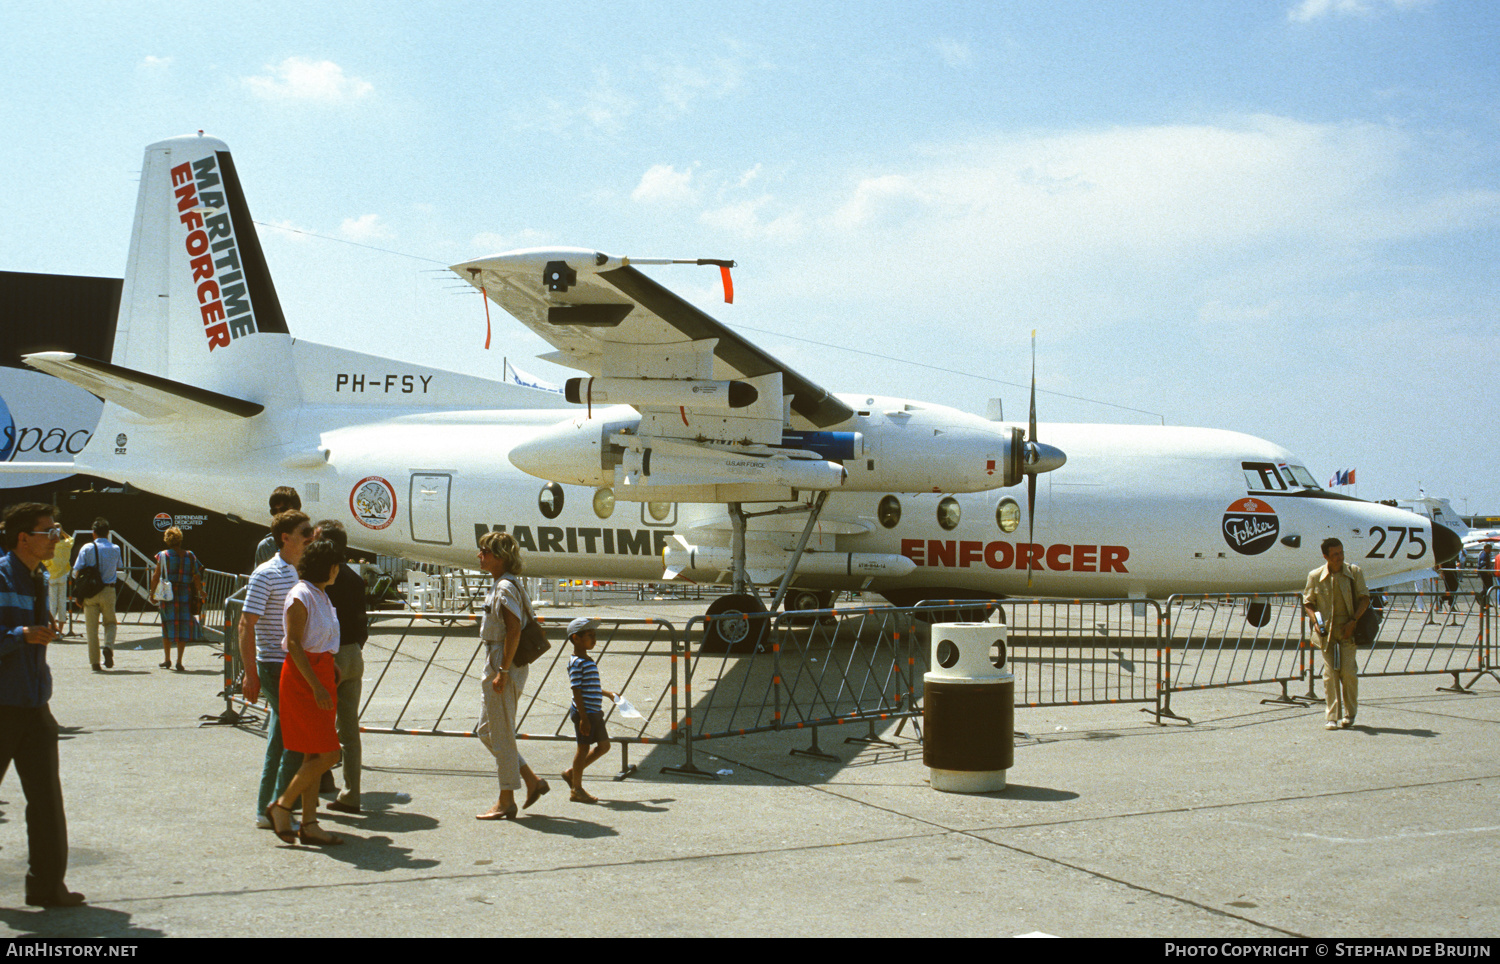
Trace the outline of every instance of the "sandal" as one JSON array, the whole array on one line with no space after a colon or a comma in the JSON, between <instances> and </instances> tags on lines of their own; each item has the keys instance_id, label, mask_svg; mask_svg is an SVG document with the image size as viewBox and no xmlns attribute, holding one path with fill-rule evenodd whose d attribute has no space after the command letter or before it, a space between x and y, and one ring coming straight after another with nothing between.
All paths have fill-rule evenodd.
<instances>
[{"instance_id":1,"label":"sandal","mask_svg":"<svg viewBox=\"0 0 1500 964\"><path fill-rule=\"evenodd\" d=\"M160 667L166 669L171 669L172 665L170 661L165 661L159 664Z\"/></svg>"},{"instance_id":2,"label":"sandal","mask_svg":"<svg viewBox=\"0 0 1500 964\"><path fill-rule=\"evenodd\" d=\"M345 844L345 840L338 836L321 830L318 821L314 820L303 823L302 827L298 832L298 838L302 844L313 844L321 846L333 846ZM309 828L317 828L317 835L309 834Z\"/></svg>"},{"instance_id":3,"label":"sandal","mask_svg":"<svg viewBox=\"0 0 1500 964\"><path fill-rule=\"evenodd\" d=\"M266 806L265 815L272 825L272 830L281 841L288 844L296 843L298 839L297 834L291 827L292 811L274 801ZM287 827L284 831L278 826L274 814L277 809L287 814Z\"/></svg>"},{"instance_id":4,"label":"sandal","mask_svg":"<svg viewBox=\"0 0 1500 964\"><path fill-rule=\"evenodd\" d=\"M570 794L570 801L575 802L593 804L598 802L598 798L590 794L580 787L573 789Z\"/></svg>"}]
</instances>

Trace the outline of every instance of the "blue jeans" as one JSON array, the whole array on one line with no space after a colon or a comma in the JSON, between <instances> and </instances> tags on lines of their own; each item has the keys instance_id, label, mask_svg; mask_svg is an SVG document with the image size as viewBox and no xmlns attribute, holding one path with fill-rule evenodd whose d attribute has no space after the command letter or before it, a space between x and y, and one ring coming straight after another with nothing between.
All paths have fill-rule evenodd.
<instances>
[{"instance_id":1,"label":"blue jeans","mask_svg":"<svg viewBox=\"0 0 1500 964\"><path fill-rule=\"evenodd\" d=\"M270 706L267 725L268 741L258 795L257 814L263 814L272 801L281 797L305 758L302 753L284 750L279 722L279 684L283 663L257 661L257 668L262 690Z\"/></svg>"}]
</instances>

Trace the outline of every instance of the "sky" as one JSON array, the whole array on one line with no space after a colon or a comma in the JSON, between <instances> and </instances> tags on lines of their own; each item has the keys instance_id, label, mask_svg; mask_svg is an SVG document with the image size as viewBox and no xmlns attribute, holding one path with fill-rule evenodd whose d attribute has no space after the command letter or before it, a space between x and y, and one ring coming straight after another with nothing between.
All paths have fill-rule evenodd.
<instances>
[{"instance_id":1,"label":"sky","mask_svg":"<svg viewBox=\"0 0 1500 964\"><path fill-rule=\"evenodd\" d=\"M649 274L831 391L902 396L984 413L991 397L1024 422L1035 328L1039 420L1204 426L1246 432L1289 447L1321 481L1352 467L1361 498L1448 497L1462 513L1500 514L1500 476L1489 463L1500 407L1483 374L1500 354L1500 5L1470 0L1246 0L1238 2L623 3L72 3L6 4L0 12L0 269L119 277L124 269L143 146L200 129L229 143L294 336L496 378L504 360L556 382L569 373L533 359L548 347L496 308L493 347L485 352L483 301L444 266L519 247L579 246L631 257L734 258L735 304L725 305L714 267L646 268Z\"/></svg>"}]
</instances>

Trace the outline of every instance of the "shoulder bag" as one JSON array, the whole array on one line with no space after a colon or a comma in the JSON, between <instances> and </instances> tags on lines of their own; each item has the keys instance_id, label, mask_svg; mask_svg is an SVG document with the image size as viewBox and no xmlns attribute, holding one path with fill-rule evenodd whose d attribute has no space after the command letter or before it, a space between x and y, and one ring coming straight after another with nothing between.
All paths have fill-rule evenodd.
<instances>
[{"instance_id":1,"label":"shoulder bag","mask_svg":"<svg viewBox=\"0 0 1500 964\"><path fill-rule=\"evenodd\" d=\"M105 587L99 567L97 549L95 546L95 563L79 570L73 580L73 597L81 602L99 594ZM80 551L80 555L88 550L92 544Z\"/></svg>"},{"instance_id":2,"label":"shoulder bag","mask_svg":"<svg viewBox=\"0 0 1500 964\"><path fill-rule=\"evenodd\" d=\"M174 602L174 592L172 583L169 577L169 566L170 556L165 552L157 556L158 572L158 578L155 593L155 600L158 604Z\"/></svg>"},{"instance_id":3,"label":"shoulder bag","mask_svg":"<svg viewBox=\"0 0 1500 964\"><path fill-rule=\"evenodd\" d=\"M525 616L521 629L519 642L512 661L512 666L527 666L549 650L551 646L550 642L533 615L529 599L523 587L513 578L507 575L501 579L510 581L523 601Z\"/></svg>"},{"instance_id":4,"label":"shoulder bag","mask_svg":"<svg viewBox=\"0 0 1500 964\"><path fill-rule=\"evenodd\" d=\"M1372 646L1378 634L1383 615L1382 611L1384 600L1380 594L1371 593L1365 612L1359 618L1354 629L1353 640L1357 646L1365 647ZM1348 576L1351 583L1351 596L1357 607L1357 584L1352 576Z\"/></svg>"}]
</instances>

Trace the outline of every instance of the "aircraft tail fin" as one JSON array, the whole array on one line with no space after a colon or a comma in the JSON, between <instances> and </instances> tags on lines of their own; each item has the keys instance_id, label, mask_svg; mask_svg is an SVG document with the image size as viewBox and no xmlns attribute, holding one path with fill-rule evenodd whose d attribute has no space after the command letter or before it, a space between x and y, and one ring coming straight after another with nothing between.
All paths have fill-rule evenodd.
<instances>
[{"instance_id":1,"label":"aircraft tail fin","mask_svg":"<svg viewBox=\"0 0 1500 964\"><path fill-rule=\"evenodd\" d=\"M244 399L296 393L292 380L282 377L289 367L289 331L227 145L217 139L200 135L168 139L146 147L112 361L119 368Z\"/></svg>"}]
</instances>

